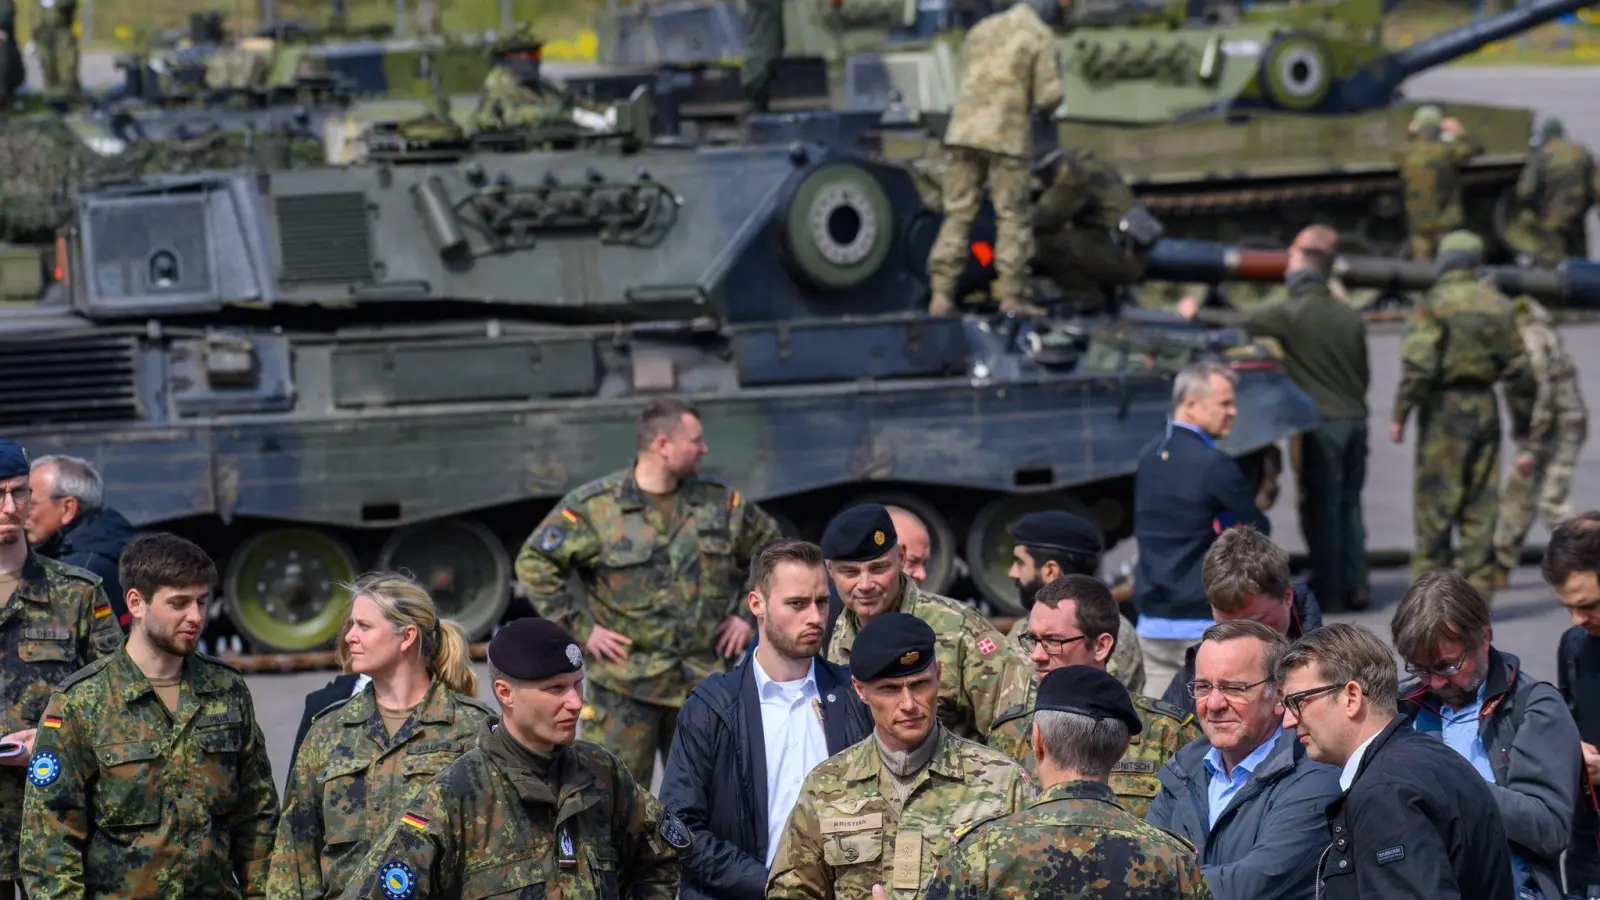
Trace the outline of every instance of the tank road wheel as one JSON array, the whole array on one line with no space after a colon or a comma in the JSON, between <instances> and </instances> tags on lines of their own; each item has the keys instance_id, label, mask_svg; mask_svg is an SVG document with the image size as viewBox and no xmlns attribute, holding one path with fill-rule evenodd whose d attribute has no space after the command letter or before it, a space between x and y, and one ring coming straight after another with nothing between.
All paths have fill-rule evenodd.
<instances>
[{"instance_id":1,"label":"tank road wheel","mask_svg":"<svg viewBox=\"0 0 1600 900\"><path fill-rule=\"evenodd\" d=\"M379 555L379 567L410 573L425 587L434 601L441 617L456 621L472 640L482 639L497 624L510 599L511 564L506 549L493 533L478 522L464 519L447 519L415 524L399 530L386 542Z\"/></svg>"},{"instance_id":2,"label":"tank road wheel","mask_svg":"<svg viewBox=\"0 0 1600 900\"><path fill-rule=\"evenodd\" d=\"M947 519L934 505L913 494L896 491L884 491L864 495L852 501L848 506L873 503L881 504L887 507L896 506L908 511L921 521L929 535L929 554L925 563L926 577L921 586L930 592L941 593L947 590L954 576L957 552L954 532Z\"/></svg>"},{"instance_id":3,"label":"tank road wheel","mask_svg":"<svg viewBox=\"0 0 1600 900\"><path fill-rule=\"evenodd\" d=\"M986 600L993 604L1001 615L1026 615L1018 596L1015 583L1008 577L1013 558L1014 540L1006 529L1016 520L1029 513L1052 509L1063 510L1095 523L1092 511L1070 496L1056 492L1001 495L985 503L975 516L966 538L966 558L973 581Z\"/></svg>"},{"instance_id":4,"label":"tank road wheel","mask_svg":"<svg viewBox=\"0 0 1600 900\"><path fill-rule=\"evenodd\" d=\"M848 163L826 164L802 177L790 196L782 234L795 275L820 290L845 290L859 286L877 274L888 256L897 226L889 198L883 187L869 172Z\"/></svg>"},{"instance_id":5,"label":"tank road wheel","mask_svg":"<svg viewBox=\"0 0 1600 900\"><path fill-rule=\"evenodd\" d=\"M348 596L341 586L355 579L356 560L346 545L338 539L315 529L273 529L254 535L230 555L224 582L228 598L226 610L237 629L260 651L299 652L325 646L336 637L345 619Z\"/></svg>"},{"instance_id":6,"label":"tank road wheel","mask_svg":"<svg viewBox=\"0 0 1600 900\"><path fill-rule=\"evenodd\" d=\"M1305 33L1289 33L1278 38L1270 44L1263 55L1258 80L1263 96L1275 107L1288 110L1304 111L1313 109L1322 103L1329 93L1332 84L1333 66L1327 45L1320 37Z\"/></svg>"}]
</instances>

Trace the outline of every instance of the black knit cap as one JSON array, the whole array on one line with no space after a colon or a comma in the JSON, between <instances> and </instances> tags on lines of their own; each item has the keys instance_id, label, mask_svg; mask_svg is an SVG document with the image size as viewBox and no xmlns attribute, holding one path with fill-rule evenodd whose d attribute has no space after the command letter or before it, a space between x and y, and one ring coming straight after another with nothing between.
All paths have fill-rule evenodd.
<instances>
[{"instance_id":1,"label":"black knit cap","mask_svg":"<svg viewBox=\"0 0 1600 900\"><path fill-rule=\"evenodd\" d=\"M928 668L935 660L936 635L931 626L919 618L905 613L888 613L873 618L857 635L850 651L849 666L852 676L863 683L883 678L899 678L917 674Z\"/></svg>"},{"instance_id":2,"label":"black knit cap","mask_svg":"<svg viewBox=\"0 0 1600 900\"><path fill-rule=\"evenodd\" d=\"M1057 711L1077 714L1097 719L1115 718L1125 722L1132 736L1142 732L1142 723L1128 691L1121 682L1104 670L1088 666L1067 666L1048 673L1037 688L1035 711Z\"/></svg>"},{"instance_id":3,"label":"black knit cap","mask_svg":"<svg viewBox=\"0 0 1600 900\"><path fill-rule=\"evenodd\" d=\"M829 560L851 562L865 562L881 557L894 548L898 540L891 517L884 506L877 504L865 504L848 508L837 514L827 527L820 544L823 557Z\"/></svg>"},{"instance_id":4,"label":"black knit cap","mask_svg":"<svg viewBox=\"0 0 1600 900\"><path fill-rule=\"evenodd\" d=\"M584 663L583 653L576 639L557 623L540 617L526 617L514 620L501 627L492 637L488 650L489 661L495 669L509 677L523 681L534 681L582 670Z\"/></svg>"},{"instance_id":5,"label":"black knit cap","mask_svg":"<svg viewBox=\"0 0 1600 900\"><path fill-rule=\"evenodd\" d=\"M9 479L21 476L27 476L30 472L30 463L25 450L21 445L13 441L5 439L0 439L0 479Z\"/></svg>"},{"instance_id":6,"label":"black knit cap","mask_svg":"<svg viewBox=\"0 0 1600 900\"><path fill-rule=\"evenodd\" d=\"M1047 510L1026 514L1007 529L1018 545L1062 551L1085 556L1098 557L1104 549L1101 536L1093 524L1078 516L1060 510Z\"/></svg>"}]
</instances>

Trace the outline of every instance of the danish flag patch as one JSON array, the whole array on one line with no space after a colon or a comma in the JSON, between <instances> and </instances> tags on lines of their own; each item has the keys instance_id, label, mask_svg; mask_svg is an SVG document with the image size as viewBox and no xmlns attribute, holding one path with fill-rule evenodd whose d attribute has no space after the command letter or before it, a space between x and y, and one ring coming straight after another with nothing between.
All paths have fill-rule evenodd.
<instances>
[{"instance_id":1,"label":"danish flag patch","mask_svg":"<svg viewBox=\"0 0 1600 900\"><path fill-rule=\"evenodd\" d=\"M997 646L993 640L989 638L984 638L977 645L982 655L988 655L997 649Z\"/></svg>"}]
</instances>

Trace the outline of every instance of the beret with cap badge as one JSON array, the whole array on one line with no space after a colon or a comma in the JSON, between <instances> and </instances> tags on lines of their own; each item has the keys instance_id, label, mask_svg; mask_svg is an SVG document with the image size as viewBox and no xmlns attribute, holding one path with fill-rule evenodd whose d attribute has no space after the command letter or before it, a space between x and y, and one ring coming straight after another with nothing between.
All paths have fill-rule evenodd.
<instances>
[{"instance_id":1,"label":"beret with cap badge","mask_svg":"<svg viewBox=\"0 0 1600 900\"><path fill-rule=\"evenodd\" d=\"M886 508L878 504L863 504L843 510L830 521L819 545L823 556L828 561L863 562L881 558L896 546L898 538L891 518Z\"/></svg>"},{"instance_id":2,"label":"beret with cap badge","mask_svg":"<svg viewBox=\"0 0 1600 900\"><path fill-rule=\"evenodd\" d=\"M30 461L24 448L14 441L6 439L0 439L0 479L9 479L28 475L30 471Z\"/></svg>"},{"instance_id":3,"label":"beret with cap badge","mask_svg":"<svg viewBox=\"0 0 1600 900\"><path fill-rule=\"evenodd\" d=\"M849 666L852 676L859 681L868 682L879 679L907 677L922 672L935 661L936 635L931 626L920 618L904 613L886 613L873 618L856 637L850 651Z\"/></svg>"},{"instance_id":4,"label":"beret with cap badge","mask_svg":"<svg viewBox=\"0 0 1600 900\"><path fill-rule=\"evenodd\" d=\"M1128 690L1118 679L1100 668L1079 665L1060 668L1048 673L1040 683L1036 693L1035 711L1059 711L1100 719L1113 718L1121 720L1128 726L1130 735L1139 735L1142 730L1142 723Z\"/></svg>"},{"instance_id":5,"label":"beret with cap badge","mask_svg":"<svg viewBox=\"0 0 1600 900\"><path fill-rule=\"evenodd\" d=\"M488 649L489 660L495 669L509 677L523 681L534 681L582 670L584 663L582 650L575 638L562 627L550 620L539 617L526 617L511 621L495 632Z\"/></svg>"}]
</instances>

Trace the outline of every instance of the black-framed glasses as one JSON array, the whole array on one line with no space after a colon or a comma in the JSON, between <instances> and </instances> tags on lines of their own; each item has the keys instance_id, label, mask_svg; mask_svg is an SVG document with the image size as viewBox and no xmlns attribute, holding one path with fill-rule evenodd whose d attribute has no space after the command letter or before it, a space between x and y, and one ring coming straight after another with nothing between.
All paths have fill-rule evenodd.
<instances>
[{"instance_id":1,"label":"black-framed glasses","mask_svg":"<svg viewBox=\"0 0 1600 900\"><path fill-rule=\"evenodd\" d=\"M1087 635L1080 635L1069 638L1055 638L1043 637L1032 634L1021 635L1020 641L1027 652L1031 653L1035 647L1043 644L1048 654L1057 655L1063 652L1067 646L1085 639Z\"/></svg>"},{"instance_id":2,"label":"black-framed glasses","mask_svg":"<svg viewBox=\"0 0 1600 900\"><path fill-rule=\"evenodd\" d=\"M1286 695L1283 699L1283 703L1286 709L1298 718L1301 714L1301 708L1304 700L1342 688L1345 683L1334 683Z\"/></svg>"},{"instance_id":3,"label":"black-framed glasses","mask_svg":"<svg viewBox=\"0 0 1600 900\"><path fill-rule=\"evenodd\" d=\"M32 494L31 488L27 486L8 488L0 487L0 509L4 506L6 499L10 500L19 508L30 501Z\"/></svg>"},{"instance_id":4,"label":"black-framed glasses","mask_svg":"<svg viewBox=\"0 0 1600 900\"><path fill-rule=\"evenodd\" d=\"M1449 678L1454 676L1462 670L1471 650L1466 650L1454 663L1438 667L1427 667L1417 666L1409 662L1405 663L1404 668L1407 673L1417 678L1430 677Z\"/></svg>"},{"instance_id":5,"label":"black-framed glasses","mask_svg":"<svg viewBox=\"0 0 1600 900\"><path fill-rule=\"evenodd\" d=\"M1264 679L1250 684L1240 684L1229 682L1220 682L1214 685L1209 682L1199 680L1188 682L1186 686L1189 695L1197 700L1203 701L1209 697L1213 690L1220 691L1224 698L1232 701L1243 700L1251 689L1267 683L1271 679Z\"/></svg>"}]
</instances>

